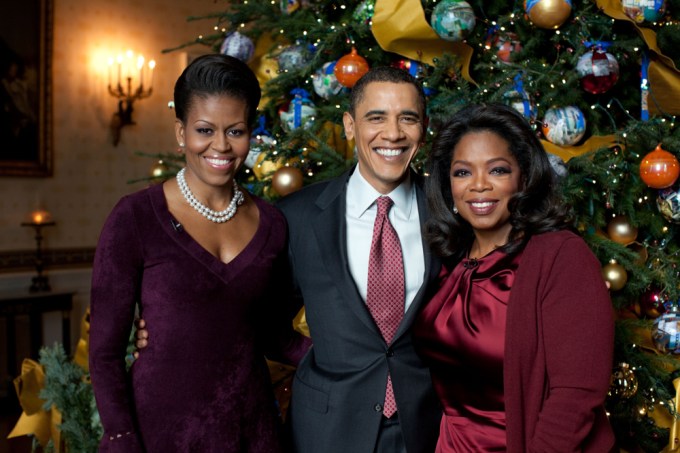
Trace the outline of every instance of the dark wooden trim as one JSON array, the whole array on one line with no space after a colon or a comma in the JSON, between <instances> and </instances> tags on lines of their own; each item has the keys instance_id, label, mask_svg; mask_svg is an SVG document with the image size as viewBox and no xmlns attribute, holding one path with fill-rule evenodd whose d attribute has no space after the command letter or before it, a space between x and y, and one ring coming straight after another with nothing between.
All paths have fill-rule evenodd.
<instances>
[{"instance_id":1,"label":"dark wooden trim","mask_svg":"<svg viewBox=\"0 0 680 453\"><path fill-rule=\"evenodd\" d=\"M93 261L95 248L71 248L69 249L58 249L42 250L42 256L45 270L56 269L86 267L90 267ZM16 251L0 252L0 273L9 273L21 271L31 270L35 268L35 250L22 250Z\"/></svg>"}]
</instances>

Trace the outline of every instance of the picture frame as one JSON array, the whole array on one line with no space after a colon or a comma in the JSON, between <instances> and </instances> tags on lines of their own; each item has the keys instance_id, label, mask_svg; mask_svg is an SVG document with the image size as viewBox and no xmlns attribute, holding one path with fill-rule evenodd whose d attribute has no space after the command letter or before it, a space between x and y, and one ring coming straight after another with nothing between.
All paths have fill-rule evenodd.
<instances>
[{"instance_id":1,"label":"picture frame","mask_svg":"<svg viewBox=\"0 0 680 453\"><path fill-rule=\"evenodd\" d=\"M7 8L0 17L0 176L37 177L52 177L53 165L52 142L52 88L53 4L54 0L23 0L21 7Z\"/></svg>"}]
</instances>

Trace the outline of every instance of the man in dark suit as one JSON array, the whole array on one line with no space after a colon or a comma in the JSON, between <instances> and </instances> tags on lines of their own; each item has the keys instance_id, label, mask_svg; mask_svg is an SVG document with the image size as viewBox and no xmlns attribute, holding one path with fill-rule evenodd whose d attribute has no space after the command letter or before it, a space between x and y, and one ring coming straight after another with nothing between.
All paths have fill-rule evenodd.
<instances>
[{"instance_id":1,"label":"man in dark suit","mask_svg":"<svg viewBox=\"0 0 680 453\"><path fill-rule=\"evenodd\" d=\"M427 214L425 196L419 179L409 166L423 141L426 128L425 97L418 82L404 70L381 66L370 71L357 82L350 95L350 109L342 117L347 138L355 141L358 164L340 177L308 186L284 198L279 204L289 223L289 255L298 302L304 305L313 346L299 365L294 379L289 417L295 451L301 453L433 453L437 441L441 411L428 370L414 351L410 329L418 311L429 298L428 288L439 272L439 261L431 255L421 233ZM367 305L369 258L377 210L376 198L388 195L393 203L388 217L398 236L403 258L403 317L390 341L386 341ZM397 412L385 411L388 374ZM141 322L136 346L145 347L147 335Z\"/></svg>"},{"instance_id":2,"label":"man in dark suit","mask_svg":"<svg viewBox=\"0 0 680 453\"><path fill-rule=\"evenodd\" d=\"M313 346L298 367L294 381L289 414L295 450L300 453L395 452L421 453L434 452L441 414L428 371L414 350L410 329L417 312L428 297L427 288L439 272L439 265L422 238L421 229L427 215L424 193L415 173L410 170L410 162L423 142L426 125L424 93L417 82L403 70L383 66L370 71L352 88L349 111L342 117L347 138L355 140L358 165L338 178L308 186L282 200L279 204L289 223L289 255L297 294L304 305ZM403 317L392 339L386 342L367 306L368 266L376 209L376 199L381 195L390 197L394 203L388 217L398 236L403 255L404 278ZM396 414L384 411L388 372L396 404Z\"/></svg>"}]
</instances>

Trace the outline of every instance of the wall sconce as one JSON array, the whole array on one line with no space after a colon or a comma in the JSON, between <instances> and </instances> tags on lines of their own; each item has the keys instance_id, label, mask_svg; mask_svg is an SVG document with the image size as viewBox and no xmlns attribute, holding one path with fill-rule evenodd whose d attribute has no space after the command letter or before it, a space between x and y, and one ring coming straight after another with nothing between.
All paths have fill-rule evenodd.
<instances>
[{"instance_id":1,"label":"wall sconce","mask_svg":"<svg viewBox=\"0 0 680 453\"><path fill-rule=\"evenodd\" d=\"M130 49L123 55L118 55L117 59L109 58L108 90L110 94L118 99L118 111L113 114L111 125L114 147L120 142L121 129L125 126L135 124L132 119L133 105L134 101L151 96L154 70L156 64L154 60L150 60L146 66L144 56L138 55L135 60L134 53ZM112 86L114 69L117 73L114 84Z\"/></svg>"},{"instance_id":2,"label":"wall sconce","mask_svg":"<svg viewBox=\"0 0 680 453\"><path fill-rule=\"evenodd\" d=\"M35 231L36 250L35 263L37 274L32 280L29 292L42 292L51 290L47 276L43 274L44 263L42 253L42 228L57 225L52 221L50 213L44 210L36 210L30 214L30 221L21 223L21 226L32 227Z\"/></svg>"}]
</instances>

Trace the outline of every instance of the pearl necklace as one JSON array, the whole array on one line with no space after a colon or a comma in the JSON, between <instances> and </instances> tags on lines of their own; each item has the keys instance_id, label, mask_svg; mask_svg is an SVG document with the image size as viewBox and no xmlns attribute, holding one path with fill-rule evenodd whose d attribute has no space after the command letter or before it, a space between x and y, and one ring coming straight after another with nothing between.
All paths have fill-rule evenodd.
<instances>
[{"instance_id":1,"label":"pearl necklace","mask_svg":"<svg viewBox=\"0 0 680 453\"><path fill-rule=\"evenodd\" d=\"M196 199L187 184L184 176L186 168L182 168L177 174L176 177L180 191L191 207L209 220L216 223L223 223L228 221L236 214L238 207L244 203L244 196L242 192L238 187L236 181L233 182L233 197L228 207L222 211L215 211L209 208Z\"/></svg>"}]
</instances>

